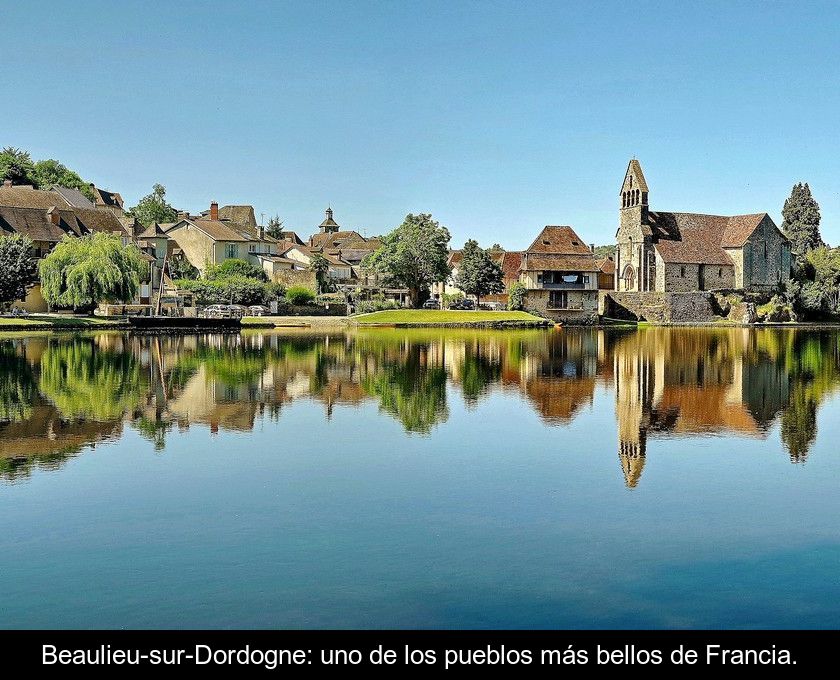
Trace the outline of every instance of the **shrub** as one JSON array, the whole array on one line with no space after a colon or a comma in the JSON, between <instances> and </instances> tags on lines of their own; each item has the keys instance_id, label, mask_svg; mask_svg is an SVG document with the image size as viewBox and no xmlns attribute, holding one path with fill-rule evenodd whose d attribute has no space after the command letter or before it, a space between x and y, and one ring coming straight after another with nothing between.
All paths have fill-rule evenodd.
<instances>
[{"instance_id":1,"label":"shrub","mask_svg":"<svg viewBox=\"0 0 840 680\"><path fill-rule=\"evenodd\" d=\"M231 276L223 279L213 280L202 279L196 280L179 279L176 283L178 288L193 292L198 303L202 305L217 304L239 304L243 305L264 304L267 299L266 284L253 278L241 276Z\"/></svg>"},{"instance_id":2,"label":"shrub","mask_svg":"<svg viewBox=\"0 0 840 680\"><path fill-rule=\"evenodd\" d=\"M224 279L233 276L242 276L255 279L264 282L268 281L267 275L261 267L241 259L232 258L224 261L221 265L212 265L206 270L205 278L211 280Z\"/></svg>"},{"instance_id":3,"label":"shrub","mask_svg":"<svg viewBox=\"0 0 840 680\"><path fill-rule=\"evenodd\" d=\"M309 305L313 303L315 299L315 292L304 286L291 286L286 292L285 296L288 303L297 306Z\"/></svg>"},{"instance_id":4,"label":"shrub","mask_svg":"<svg viewBox=\"0 0 840 680\"><path fill-rule=\"evenodd\" d=\"M524 303L527 290L526 286L520 282L515 282L511 284L508 292L509 296L507 308L512 311L520 311L524 309Z\"/></svg>"},{"instance_id":5,"label":"shrub","mask_svg":"<svg viewBox=\"0 0 840 680\"><path fill-rule=\"evenodd\" d=\"M441 297L442 297L443 308L449 308L453 303L462 301L465 296L461 291L451 294L443 293Z\"/></svg>"},{"instance_id":6,"label":"shrub","mask_svg":"<svg viewBox=\"0 0 840 680\"><path fill-rule=\"evenodd\" d=\"M771 323L797 321L797 316L791 304L781 297L776 295L767 303L756 308L756 314L759 321Z\"/></svg>"},{"instance_id":7,"label":"shrub","mask_svg":"<svg viewBox=\"0 0 840 680\"><path fill-rule=\"evenodd\" d=\"M396 300L384 299L384 295L381 299L373 299L365 301L360 301L356 306L356 313L364 314L379 311L395 309L400 309L401 305Z\"/></svg>"}]
</instances>

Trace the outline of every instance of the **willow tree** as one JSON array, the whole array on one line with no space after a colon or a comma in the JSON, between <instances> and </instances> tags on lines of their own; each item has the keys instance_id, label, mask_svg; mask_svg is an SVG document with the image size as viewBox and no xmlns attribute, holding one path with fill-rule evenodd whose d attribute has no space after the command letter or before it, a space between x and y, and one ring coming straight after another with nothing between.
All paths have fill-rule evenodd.
<instances>
[{"instance_id":1,"label":"willow tree","mask_svg":"<svg viewBox=\"0 0 840 680\"><path fill-rule=\"evenodd\" d=\"M131 302L137 294L141 281L148 276L148 264L143 260L140 250L134 245L123 246L118 236L104 233L95 233L81 238L67 237L58 244L50 254L41 261L39 268L43 296L50 306L76 309L91 309L101 302Z\"/></svg>"}]
</instances>

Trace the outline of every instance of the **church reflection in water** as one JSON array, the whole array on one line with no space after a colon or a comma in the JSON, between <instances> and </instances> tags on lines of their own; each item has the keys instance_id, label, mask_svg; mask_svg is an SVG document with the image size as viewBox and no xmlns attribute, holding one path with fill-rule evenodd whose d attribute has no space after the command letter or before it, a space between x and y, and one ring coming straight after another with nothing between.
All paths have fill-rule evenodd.
<instances>
[{"instance_id":1,"label":"church reflection in water","mask_svg":"<svg viewBox=\"0 0 840 680\"><path fill-rule=\"evenodd\" d=\"M640 481L650 439L726 435L766 439L775 425L792 462L804 462L815 438L817 407L840 386L840 333L826 330L780 329L641 328L540 331L377 330L315 335L300 331L196 336L163 336L111 333L0 339L0 472L7 480L25 476L35 467L58 467L69 457L98 442L123 438L128 427L164 450L169 433L199 424L213 431L251 431L261 419L278 419L285 404L304 399L320 403L328 420L337 406L375 405L380 413L398 420L407 433L425 435L450 418L450 401L459 398L470 408L493 392L522 397L548 426L567 427L586 407L608 408L608 394L613 393L619 458L626 484L634 488Z\"/></svg>"}]
</instances>

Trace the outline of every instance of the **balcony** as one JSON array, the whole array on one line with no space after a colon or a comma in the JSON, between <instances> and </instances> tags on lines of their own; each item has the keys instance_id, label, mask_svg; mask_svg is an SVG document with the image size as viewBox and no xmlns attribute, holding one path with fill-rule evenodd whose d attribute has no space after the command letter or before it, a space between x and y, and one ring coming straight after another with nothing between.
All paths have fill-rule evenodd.
<instances>
[{"instance_id":1,"label":"balcony","mask_svg":"<svg viewBox=\"0 0 840 680\"><path fill-rule=\"evenodd\" d=\"M537 284L540 288L548 290L583 290L587 288L587 284L580 282L543 282Z\"/></svg>"}]
</instances>

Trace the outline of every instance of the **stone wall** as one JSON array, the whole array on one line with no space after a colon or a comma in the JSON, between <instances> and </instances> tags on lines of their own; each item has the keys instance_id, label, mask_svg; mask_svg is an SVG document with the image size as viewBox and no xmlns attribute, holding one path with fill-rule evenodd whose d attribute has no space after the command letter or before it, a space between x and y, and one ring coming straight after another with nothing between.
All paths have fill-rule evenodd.
<instances>
[{"instance_id":1,"label":"stone wall","mask_svg":"<svg viewBox=\"0 0 840 680\"><path fill-rule=\"evenodd\" d=\"M657 267L657 290L671 292L692 292L714 290L727 290L735 288L735 268L730 265L709 265L668 263L661 267Z\"/></svg>"},{"instance_id":2,"label":"stone wall","mask_svg":"<svg viewBox=\"0 0 840 680\"><path fill-rule=\"evenodd\" d=\"M283 270L277 270L274 274L273 281L284 284L287 288L294 286L304 286L316 291L317 287L316 276L314 272L307 270L298 270L287 269Z\"/></svg>"},{"instance_id":3,"label":"stone wall","mask_svg":"<svg viewBox=\"0 0 840 680\"><path fill-rule=\"evenodd\" d=\"M608 318L663 323L710 322L720 318L716 313L712 294L708 292L673 292L669 293L657 292L638 293L634 292L613 292L603 292L599 306L602 314Z\"/></svg>"},{"instance_id":4,"label":"stone wall","mask_svg":"<svg viewBox=\"0 0 840 680\"><path fill-rule=\"evenodd\" d=\"M743 247L743 288L747 290L754 290L759 291L772 289L781 282L785 282L789 279L791 264L789 245L768 215L760 223Z\"/></svg>"},{"instance_id":5,"label":"stone wall","mask_svg":"<svg viewBox=\"0 0 840 680\"><path fill-rule=\"evenodd\" d=\"M568 307L563 309L557 309L549 307L550 291L543 289L529 289L526 294L524 303L525 309L552 320L564 323L592 323L597 319L598 309L598 290L573 290L567 291L568 299Z\"/></svg>"}]
</instances>

